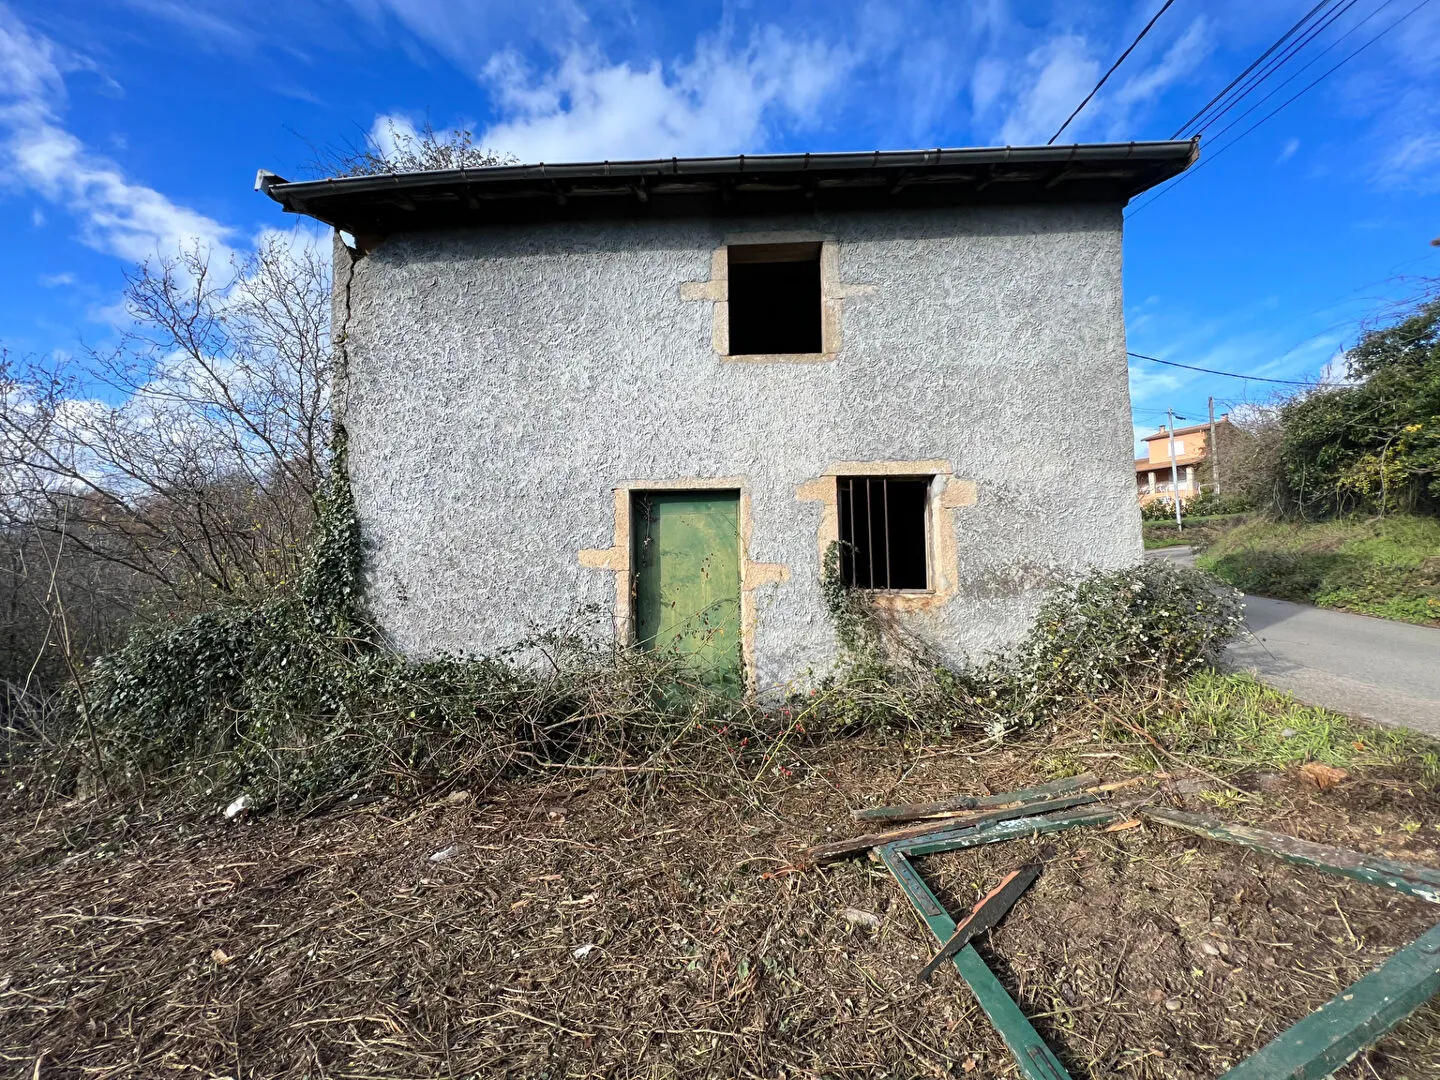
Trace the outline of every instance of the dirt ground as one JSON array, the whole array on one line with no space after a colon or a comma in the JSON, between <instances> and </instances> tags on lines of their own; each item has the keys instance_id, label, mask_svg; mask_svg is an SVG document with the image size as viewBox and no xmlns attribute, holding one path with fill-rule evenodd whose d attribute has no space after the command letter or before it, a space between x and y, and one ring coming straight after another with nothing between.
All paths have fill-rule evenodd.
<instances>
[{"instance_id":1,"label":"dirt ground","mask_svg":"<svg viewBox=\"0 0 1440 1080\"><path fill-rule=\"evenodd\" d=\"M103 812L90 803L44 809L14 798L3 813L0 947L0 1073L24 1077L649 1077L1016 1076L1007 1051L952 968L922 987L914 977L936 946L884 868L862 858L802 874L786 868L807 844L864 831L848 818L851 807L1017 788L1043 779L1044 742L988 750L959 740L936 748L852 742L804 753L764 780L579 770L472 798L456 792L419 807L382 802L306 820L276 817L224 821L213 807L150 806ZM1155 825L1116 831L1080 830L916 860L952 912L967 908L1009 868L1039 856L1046 866L1037 883L978 949L1075 1077L1214 1078L1440 919L1435 906L1386 890L1328 877ZM1440 866L1440 796L1399 774L1361 773L1322 793L1292 774L1244 778L1245 795L1176 771L1122 793L1364 850ZM1339 1074L1346 1077L1423 1080L1440 1076L1440 1013L1432 1004ZM1124 775L1124 754L1069 745L1068 753L1110 778ZM874 930L845 918L847 907L878 917Z\"/></svg>"}]
</instances>

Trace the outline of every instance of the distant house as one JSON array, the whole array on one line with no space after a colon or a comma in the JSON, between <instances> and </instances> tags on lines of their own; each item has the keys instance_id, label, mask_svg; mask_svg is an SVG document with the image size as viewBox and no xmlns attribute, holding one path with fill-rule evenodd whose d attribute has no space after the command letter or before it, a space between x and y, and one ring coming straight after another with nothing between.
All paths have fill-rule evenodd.
<instances>
[{"instance_id":1,"label":"distant house","mask_svg":"<svg viewBox=\"0 0 1440 1080\"><path fill-rule=\"evenodd\" d=\"M1210 424L1204 423L1169 431L1163 424L1156 433L1145 438L1146 456L1135 459L1136 490L1142 505L1157 500L1173 501L1177 496L1182 503L1198 495L1212 484L1211 467ZM1223 415L1215 420L1216 435L1223 439L1223 431L1231 426L1228 417ZM1172 483L1171 434L1174 438L1174 479Z\"/></svg>"},{"instance_id":2,"label":"distant house","mask_svg":"<svg viewBox=\"0 0 1440 1080\"><path fill-rule=\"evenodd\" d=\"M295 182L262 173L260 187L284 207L335 227L336 416L348 428L350 474L365 545L366 601L395 646L411 654L496 651L587 606L611 612L620 640L691 653L721 684L766 687L826 669L837 644L822 586L829 551L838 553L837 574L945 658L977 655L1021 638L1048 590L1066 575L1140 560L1138 511L1123 464L1131 444L1122 289L1122 211L1129 199L1186 169L1198 151L1187 142L834 154L802 154L498 167Z\"/></svg>"}]
</instances>

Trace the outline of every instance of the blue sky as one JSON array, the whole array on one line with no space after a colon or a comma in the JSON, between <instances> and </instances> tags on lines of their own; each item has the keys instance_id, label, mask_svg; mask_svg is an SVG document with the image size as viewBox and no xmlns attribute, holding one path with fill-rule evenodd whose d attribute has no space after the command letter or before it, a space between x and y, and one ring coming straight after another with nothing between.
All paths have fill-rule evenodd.
<instances>
[{"instance_id":1,"label":"blue sky","mask_svg":"<svg viewBox=\"0 0 1440 1080\"><path fill-rule=\"evenodd\" d=\"M138 261L193 238L242 254L263 231L293 224L251 187L257 167L295 178L312 175L313 147L354 141L388 117L473 129L483 143L529 162L718 153L1043 143L1160 4L863 1L615 4L367 0L249 4L178 0L21 2L0 5L0 343L16 355L68 352L113 338L124 272ZM1130 348L1179 362L1281 378L1314 378L1372 320L1440 273L1440 69L1440 2L1357 0L1265 90L1348 31L1349 35L1245 122L1203 148L1204 167L1150 205L1132 207L1124 249ZM1061 141L1166 138L1313 4L1177 0ZM1273 388L1135 361L1131 374L1136 428L1153 429L1167 407L1201 418L1207 401L1265 400ZM1405 15L1388 33L1260 128L1216 156L1233 135Z\"/></svg>"}]
</instances>

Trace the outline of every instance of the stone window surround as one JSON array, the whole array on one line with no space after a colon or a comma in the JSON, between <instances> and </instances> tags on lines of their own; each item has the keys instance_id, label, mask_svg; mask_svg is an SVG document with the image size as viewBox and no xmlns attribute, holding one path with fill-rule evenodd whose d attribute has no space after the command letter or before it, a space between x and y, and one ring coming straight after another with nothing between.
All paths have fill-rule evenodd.
<instances>
[{"instance_id":1,"label":"stone window surround","mask_svg":"<svg viewBox=\"0 0 1440 1080\"><path fill-rule=\"evenodd\" d=\"M840 279L839 245L835 238L820 232L791 230L726 234L724 243L712 252L709 280L680 283L680 299L689 302L710 302L712 306L712 347L723 363L820 363L833 361L841 349L843 300L875 291L873 285L842 283ZM733 355L729 352L729 304L728 275L730 247L766 244L820 243L821 304L821 352L815 353Z\"/></svg>"},{"instance_id":2,"label":"stone window surround","mask_svg":"<svg viewBox=\"0 0 1440 1080\"><path fill-rule=\"evenodd\" d=\"M817 535L817 550L820 567L831 544L839 543L839 478L885 476L915 478L930 476L931 482L927 512L927 576L931 586L925 590L865 590L877 608L893 611L921 611L941 606L953 599L958 590L958 542L953 511L976 504L978 495L976 482L955 477L950 461L936 459L913 461L833 461L820 476L799 486L796 492L797 500L821 502L822 510Z\"/></svg>"}]
</instances>

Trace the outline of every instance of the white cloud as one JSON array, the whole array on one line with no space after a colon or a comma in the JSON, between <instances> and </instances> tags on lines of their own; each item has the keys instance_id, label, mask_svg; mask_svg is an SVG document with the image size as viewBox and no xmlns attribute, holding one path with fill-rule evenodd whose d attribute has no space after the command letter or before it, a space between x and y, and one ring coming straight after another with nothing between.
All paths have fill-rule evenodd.
<instances>
[{"instance_id":1,"label":"white cloud","mask_svg":"<svg viewBox=\"0 0 1440 1080\"><path fill-rule=\"evenodd\" d=\"M31 33L6 6L0 5L0 157L10 185L23 187L72 213L78 222L80 240L92 248L135 262L193 244L228 253L226 241L233 231L199 212L177 204L151 187L131 182L116 163L88 148L62 125L60 115L65 99L64 73L85 64L65 55L48 39Z\"/></svg>"},{"instance_id":2,"label":"white cloud","mask_svg":"<svg viewBox=\"0 0 1440 1080\"><path fill-rule=\"evenodd\" d=\"M1159 62L1148 68L1140 66L1125 74L1134 56L1120 70L1121 80L1117 86L1109 82L1087 109L1096 109L1095 115L1108 125L1107 137L1111 139L1131 139L1138 115L1157 105L1161 94L1196 71L1213 47L1208 21L1201 15L1193 20L1173 43L1166 49Z\"/></svg>"},{"instance_id":3,"label":"white cloud","mask_svg":"<svg viewBox=\"0 0 1440 1080\"><path fill-rule=\"evenodd\" d=\"M571 161L747 152L764 148L772 125L815 125L827 94L842 80L853 59L842 49L812 40L788 37L771 27L757 33L745 48L734 49L721 37L701 38L692 60L666 68L657 60L644 67L608 62L595 50L577 46L567 51L554 71L536 75L512 52L499 53L485 65L483 77L504 120L488 128L479 142L527 161Z\"/></svg>"},{"instance_id":4,"label":"white cloud","mask_svg":"<svg viewBox=\"0 0 1440 1080\"><path fill-rule=\"evenodd\" d=\"M1049 138L1098 80L1101 70L1099 61L1090 56L1088 42L1081 36L1069 34L1053 38L1026 56L1024 69L1017 80L1027 87L1013 103L999 133L1000 141L1007 145L1031 145L1043 143Z\"/></svg>"},{"instance_id":5,"label":"white cloud","mask_svg":"<svg viewBox=\"0 0 1440 1080\"><path fill-rule=\"evenodd\" d=\"M1380 167L1374 173L1376 184L1382 188L1414 191L1427 194L1437 189L1436 173L1440 170L1440 128L1405 135L1386 152Z\"/></svg>"},{"instance_id":6,"label":"white cloud","mask_svg":"<svg viewBox=\"0 0 1440 1080\"><path fill-rule=\"evenodd\" d=\"M1282 163L1290 159L1298 150L1301 144L1300 138L1291 137L1285 143L1277 159L1277 164Z\"/></svg>"},{"instance_id":7,"label":"white cloud","mask_svg":"<svg viewBox=\"0 0 1440 1080\"><path fill-rule=\"evenodd\" d=\"M991 140L1009 145L1033 145L1047 141L1093 88L1113 60L1122 38L1128 40L1135 32L1127 28L1117 35L1071 31L1055 35L1033 48L1019 62L1006 59L1006 43L1014 34L993 43L986 55L975 62L969 89L976 122L994 132ZM1151 36L1102 88L1060 137L1065 142L1100 138L1120 141L1131 140L1143 119L1156 110L1163 93L1195 72L1215 45L1208 20L1202 15L1189 22L1155 59Z\"/></svg>"},{"instance_id":8,"label":"white cloud","mask_svg":"<svg viewBox=\"0 0 1440 1080\"><path fill-rule=\"evenodd\" d=\"M41 286L48 288L55 288L73 286L76 282L76 276L70 272L60 272L53 274L43 274L39 276L38 281Z\"/></svg>"},{"instance_id":9,"label":"white cloud","mask_svg":"<svg viewBox=\"0 0 1440 1080\"><path fill-rule=\"evenodd\" d=\"M987 114L1000 98L1004 90L1007 73L1007 66L1003 60L994 56L981 59L975 66L971 81L971 94L974 111L980 115Z\"/></svg>"}]
</instances>

